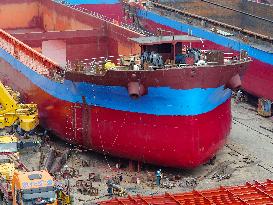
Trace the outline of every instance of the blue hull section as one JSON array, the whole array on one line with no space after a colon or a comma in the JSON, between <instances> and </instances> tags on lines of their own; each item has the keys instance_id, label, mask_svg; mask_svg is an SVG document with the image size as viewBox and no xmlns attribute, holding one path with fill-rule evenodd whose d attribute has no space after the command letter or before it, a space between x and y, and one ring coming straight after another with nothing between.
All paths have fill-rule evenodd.
<instances>
[{"instance_id":1,"label":"blue hull section","mask_svg":"<svg viewBox=\"0 0 273 205\"><path fill-rule=\"evenodd\" d=\"M209 88L205 89L201 88L197 88L185 90L178 90L167 87L148 87L148 94L136 100L130 98L127 91L127 88L120 86L106 86L84 83L74 83L71 81L67 80L63 83L59 83L51 80L35 72L17 60L4 50L0 49L0 58L2 58L29 79L37 86L47 93L59 99L74 103L82 103L82 96L85 96L88 105L93 105L116 110L158 115L173 115L171 116L182 115L186 116L203 114L211 111L228 100L231 95L231 91L222 86L217 88Z\"/></svg>"},{"instance_id":2,"label":"blue hull section","mask_svg":"<svg viewBox=\"0 0 273 205\"><path fill-rule=\"evenodd\" d=\"M121 2L118 0L65 0L69 3L77 5L82 4L116 4Z\"/></svg>"}]
</instances>

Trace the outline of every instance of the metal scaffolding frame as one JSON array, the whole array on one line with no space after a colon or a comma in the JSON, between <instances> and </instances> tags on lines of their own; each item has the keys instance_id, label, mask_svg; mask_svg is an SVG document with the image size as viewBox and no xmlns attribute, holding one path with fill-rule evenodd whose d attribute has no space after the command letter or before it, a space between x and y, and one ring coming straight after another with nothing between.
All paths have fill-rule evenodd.
<instances>
[{"instance_id":1,"label":"metal scaffolding frame","mask_svg":"<svg viewBox=\"0 0 273 205\"><path fill-rule=\"evenodd\" d=\"M98 202L99 205L161 205L165 204L172 205L225 205L229 204L236 205L258 205L273 204L273 181L268 179L267 181L262 183L254 180L252 184L248 182L243 186L223 187L216 189L200 191L195 190L191 192L175 194L165 193L165 195L153 196L142 196L138 195L134 196L128 195L128 198L117 198L107 201Z\"/></svg>"}]
</instances>

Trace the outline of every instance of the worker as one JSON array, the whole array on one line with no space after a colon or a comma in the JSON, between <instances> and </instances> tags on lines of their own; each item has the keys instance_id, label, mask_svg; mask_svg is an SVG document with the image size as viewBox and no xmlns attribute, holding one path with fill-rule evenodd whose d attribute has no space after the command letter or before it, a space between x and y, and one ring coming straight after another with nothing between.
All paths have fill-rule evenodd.
<instances>
[{"instance_id":1,"label":"worker","mask_svg":"<svg viewBox=\"0 0 273 205\"><path fill-rule=\"evenodd\" d=\"M271 101L269 100L264 100L263 103L264 111L268 113L269 112L271 111Z\"/></svg>"},{"instance_id":2,"label":"worker","mask_svg":"<svg viewBox=\"0 0 273 205\"><path fill-rule=\"evenodd\" d=\"M176 64L185 64L186 62L187 53L187 49L186 46L184 46L181 51L181 53L177 53L175 57L175 59L174 59Z\"/></svg>"},{"instance_id":3,"label":"worker","mask_svg":"<svg viewBox=\"0 0 273 205\"><path fill-rule=\"evenodd\" d=\"M120 173L119 178L120 182L124 181L123 180L123 175L121 174Z\"/></svg>"},{"instance_id":4,"label":"worker","mask_svg":"<svg viewBox=\"0 0 273 205\"><path fill-rule=\"evenodd\" d=\"M113 185L112 187L113 183L113 180L111 178L107 177L108 179L106 183L107 185L107 191L109 196L112 196L113 194Z\"/></svg>"},{"instance_id":5,"label":"worker","mask_svg":"<svg viewBox=\"0 0 273 205\"><path fill-rule=\"evenodd\" d=\"M236 94L235 100L235 104L236 102L237 104L242 101L243 96L243 92L240 90L238 90Z\"/></svg>"},{"instance_id":6,"label":"worker","mask_svg":"<svg viewBox=\"0 0 273 205\"><path fill-rule=\"evenodd\" d=\"M160 186L162 176L161 169L160 169L156 171L156 185L159 186Z\"/></svg>"},{"instance_id":7,"label":"worker","mask_svg":"<svg viewBox=\"0 0 273 205\"><path fill-rule=\"evenodd\" d=\"M200 54L200 58L196 64L198 66L206 65L207 64L205 59L205 55L204 54Z\"/></svg>"}]
</instances>

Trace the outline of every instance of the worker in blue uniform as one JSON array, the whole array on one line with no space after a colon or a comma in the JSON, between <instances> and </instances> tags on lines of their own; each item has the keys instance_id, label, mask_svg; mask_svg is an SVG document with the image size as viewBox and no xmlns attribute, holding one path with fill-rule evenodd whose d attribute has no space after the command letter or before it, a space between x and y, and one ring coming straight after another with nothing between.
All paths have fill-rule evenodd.
<instances>
[{"instance_id":1,"label":"worker in blue uniform","mask_svg":"<svg viewBox=\"0 0 273 205\"><path fill-rule=\"evenodd\" d=\"M108 177L108 179L106 183L107 185L107 191L109 196L112 196L113 194L113 183L114 183L112 179Z\"/></svg>"},{"instance_id":2,"label":"worker in blue uniform","mask_svg":"<svg viewBox=\"0 0 273 205\"><path fill-rule=\"evenodd\" d=\"M159 186L160 186L162 176L161 169L160 169L156 171L156 185Z\"/></svg>"}]
</instances>

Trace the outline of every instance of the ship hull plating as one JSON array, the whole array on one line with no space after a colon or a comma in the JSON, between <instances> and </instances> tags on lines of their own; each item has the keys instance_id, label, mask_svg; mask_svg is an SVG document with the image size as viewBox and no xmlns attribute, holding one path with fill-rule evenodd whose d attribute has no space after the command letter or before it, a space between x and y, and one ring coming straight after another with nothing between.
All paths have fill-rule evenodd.
<instances>
[{"instance_id":1,"label":"ship hull plating","mask_svg":"<svg viewBox=\"0 0 273 205\"><path fill-rule=\"evenodd\" d=\"M99 98L103 96L92 95L92 93L98 93L94 85L88 85L88 83L74 83L69 81L62 83L54 82L32 71L26 66L22 64L6 52L1 49L1 63L0 80L6 84L21 92L23 99L28 102L34 102L38 104L41 124L71 144L77 144L96 151L117 156L165 166L191 168L193 168L209 160L224 144L231 128L230 93L230 89L224 89L223 86L216 88L180 90L173 90L173 96L179 96L181 101L184 100L187 107L183 107L183 103L176 105L177 110L173 113L170 108L172 101L167 101L163 103L160 93L163 92L161 88L154 88L154 94L159 96L155 100L153 106L164 106L159 109L151 109L147 106L151 112L147 114L145 110L126 111L125 104L120 107L110 107L116 104L110 98L103 107ZM107 92L110 94L121 96L121 93ZM96 98L95 103L90 103L90 98ZM126 97L120 99L121 101L129 98L128 93ZM108 88L100 87L101 91ZM139 108L133 106L131 110ZM166 100L172 96L166 96ZM193 105L188 104L191 100Z\"/></svg>"}]
</instances>

